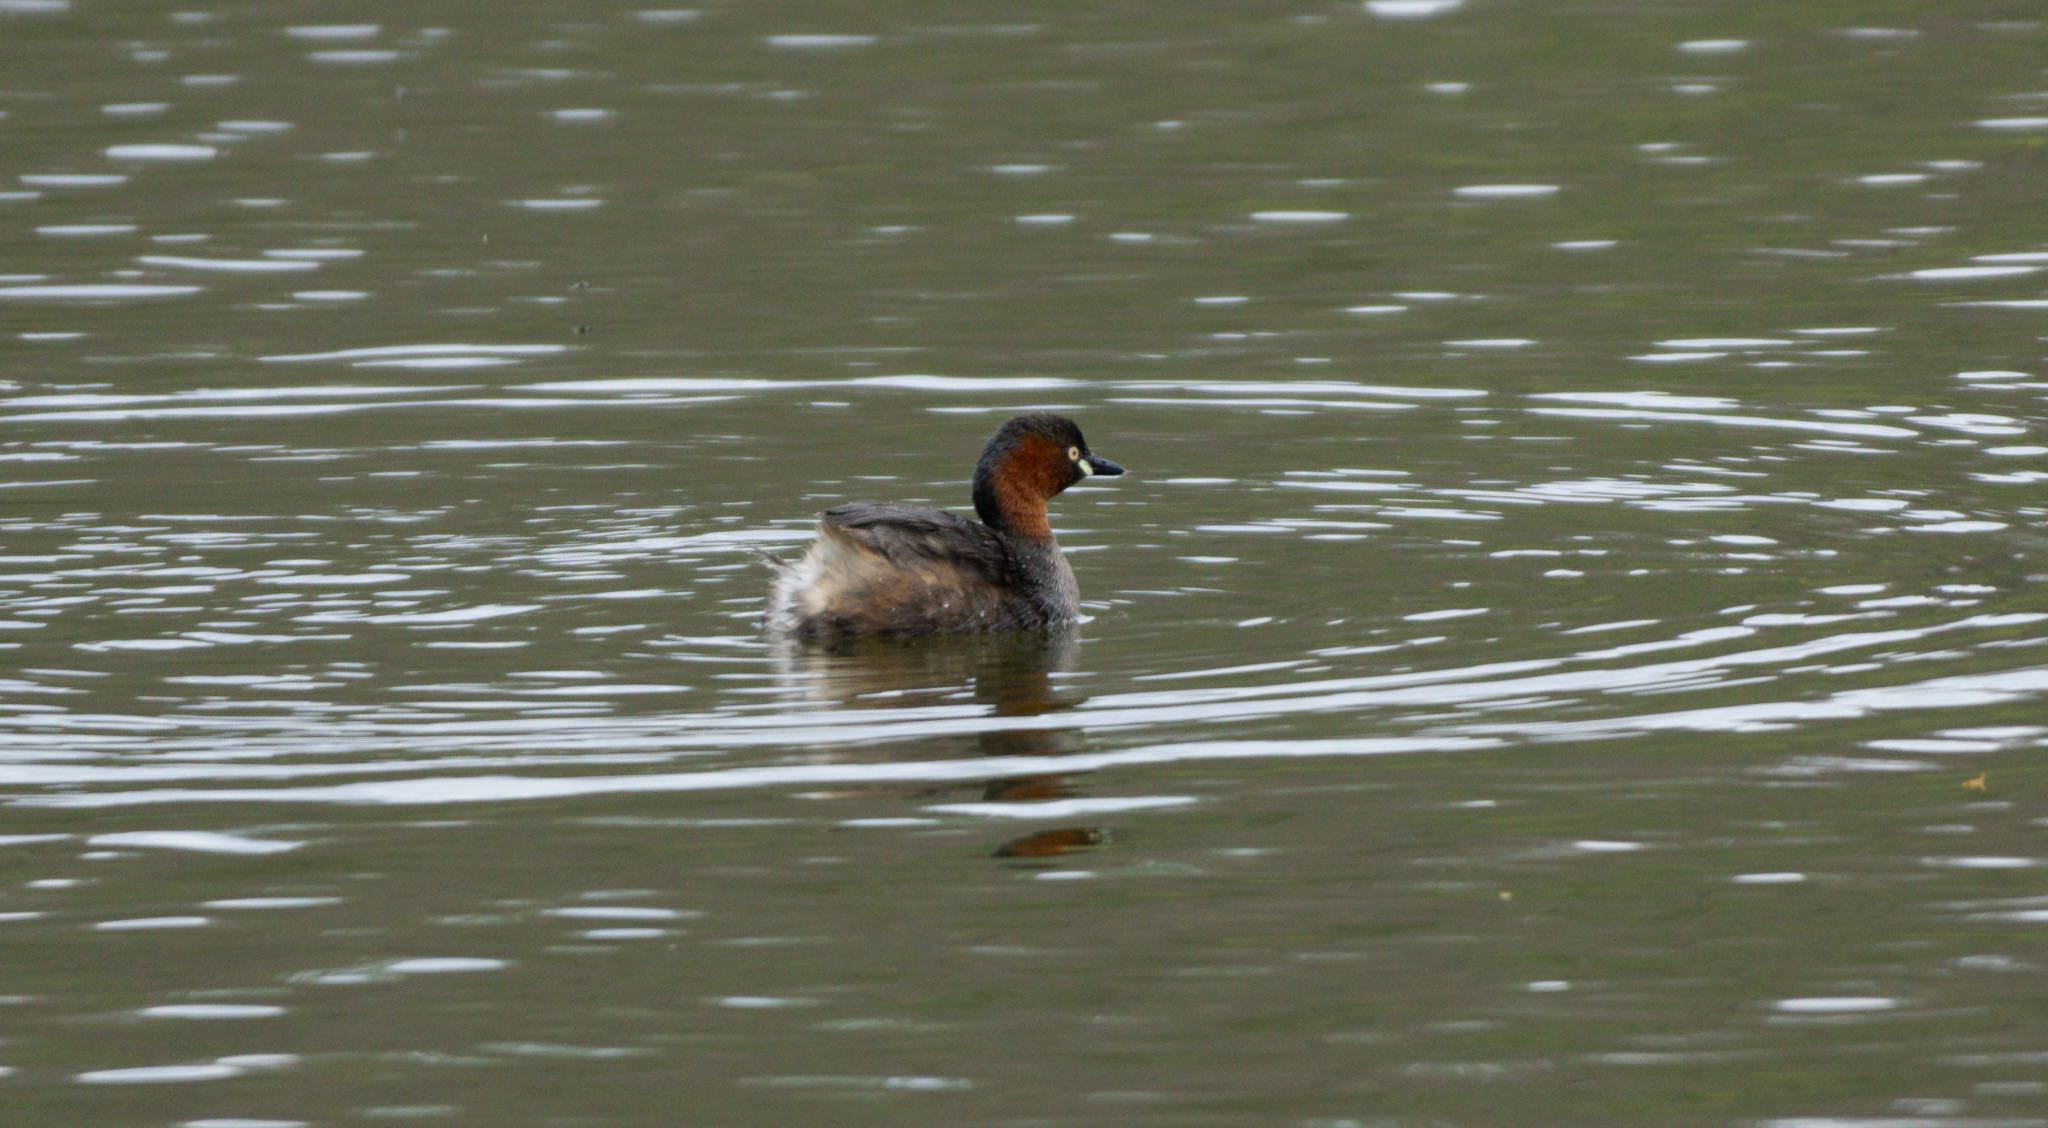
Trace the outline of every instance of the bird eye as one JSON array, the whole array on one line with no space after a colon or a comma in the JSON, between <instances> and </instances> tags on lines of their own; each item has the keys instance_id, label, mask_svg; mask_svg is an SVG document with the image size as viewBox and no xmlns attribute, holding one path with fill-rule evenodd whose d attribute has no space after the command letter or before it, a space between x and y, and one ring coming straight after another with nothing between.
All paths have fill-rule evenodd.
<instances>
[{"instance_id":1,"label":"bird eye","mask_svg":"<svg viewBox=\"0 0 2048 1128\"><path fill-rule=\"evenodd\" d=\"M1071 461L1078 461L1081 457L1081 452L1079 446L1069 447L1068 454Z\"/></svg>"}]
</instances>

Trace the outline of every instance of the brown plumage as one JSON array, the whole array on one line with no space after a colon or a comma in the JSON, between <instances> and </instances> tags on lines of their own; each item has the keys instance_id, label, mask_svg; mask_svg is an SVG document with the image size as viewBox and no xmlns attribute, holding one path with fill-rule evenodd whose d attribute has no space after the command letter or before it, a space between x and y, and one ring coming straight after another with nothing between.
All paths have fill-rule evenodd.
<instances>
[{"instance_id":1,"label":"brown plumage","mask_svg":"<svg viewBox=\"0 0 2048 1128\"><path fill-rule=\"evenodd\" d=\"M768 599L767 622L773 632L805 638L847 638L1037 628L1071 623L1079 614L1077 585L1051 531L1046 506L1051 498L1089 475L1122 475L1123 467L1091 454L1076 424L1062 416L1038 412L1009 419L989 441L977 466L972 491L979 523L945 511L892 503L855 502L822 513L816 541L798 562L765 557L777 574Z\"/></svg>"}]
</instances>

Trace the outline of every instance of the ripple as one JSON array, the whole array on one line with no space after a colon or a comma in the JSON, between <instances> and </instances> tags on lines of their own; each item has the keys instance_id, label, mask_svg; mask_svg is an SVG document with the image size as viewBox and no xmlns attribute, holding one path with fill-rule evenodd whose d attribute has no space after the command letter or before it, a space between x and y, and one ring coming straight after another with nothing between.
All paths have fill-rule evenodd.
<instances>
[{"instance_id":1,"label":"ripple","mask_svg":"<svg viewBox=\"0 0 2048 1128\"><path fill-rule=\"evenodd\" d=\"M1489 394L1483 389L1438 386L1369 384L1360 382L1322 380L1262 381L1190 379L1135 381L1118 384L1119 389L1134 390L1174 389L1213 395L1266 397L1281 394L1339 396L1426 400L1462 400L1484 398Z\"/></svg>"},{"instance_id":2,"label":"ripple","mask_svg":"<svg viewBox=\"0 0 2048 1128\"><path fill-rule=\"evenodd\" d=\"M1920 269L1909 272L1903 277L1915 280L1928 281L1959 281L2022 276L2039 272L2044 267L2031 265L1981 265L1977 266Z\"/></svg>"},{"instance_id":3,"label":"ripple","mask_svg":"<svg viewBox=\"0 0 2048 1128\"><path fill-rule=\"evenodd\" d=\"M385 368L415 370L457 370L501 367L518 363L515 359L503 356L444 356L440 357L413 357L357 361L354 366L361 368Z\"/></svg>"},{"instance_id":4,"label":"ripple","mask_svg":"<svg viewBox=\"0 0 2048 1128\"><path fill-rule=\"evenodd\" d=\"M101 921L92 926L96 931L139 931L195 928L209 926L212 922L211 918L200 916L165 916L145 918L131 918Z\"/></svg>"},{"instance_id":5,"label":"ripple","mask_svg":"<svg viewBox=\"0 0 2048 1128\"><path fill-rule=\"evenodd\" d=\"M1700 412L1605 408L1532 407L1525 410L1534 415L1616 420L1631 420L1698 423L1732 427L1745 427L1831 434L1847 437L1902 438L1918 437L1918 431L1882 424L1852 423L1815 420L1799 420L1736 414L1711 414Z\"/></svg>"},{"instance_id":6,"label":"ripple","mask_svg":"<svg viewBox=\"0 0 2048 1128\"><path fill-rule=\"evenodd\" d=\"M283 248L264 251L264 257L269 259L290 260L323 261L349 260L362 257L364 253L361 249L329 247L317 247L313 248Z\"/></svg>"},{"instance_id":7,"label":"ripple","mask_svg":"<svg viewBox=\"0 0 2048 1128\"><path fill-rule=\"evenodd\" d=\"M575 796L918 781L979 780L1006 774L1036 774L1047 770L1047 758L1023 756L901 763L786 765L625 776L557 777L471 776L366 782L319 787L69 793L15 798L16 805L95 808L161 803L228 802L333 802L384 805L434 805L565 798ZM1496 745L1488 738L1444 737L1440 738L1366 738L1342 740L1204 742L1149 746L1117 752L1060 757L1060 771L1082 772L1139 764L1302 756L1363 756L1455 751ZM824 722L824 727L779 733L775 742L815 739L847 727ZM1256 714L1276 711L1271 702L1244 711ZM1032 809L1047 813L1066 809L1037 803ZM623 738L616 731L601 737L610 746ZM1000 813L1017 814L1013 805L997 804ZM1181 805L1195 800L1175 797L1163 805ZM872 730L855 735L861 741L876 739ZM547 720L545 729L559 731L559 721ZM474 735L457 738L466 746L476 739ZM730 732L716 739L733 743Z\"/></svg>"},{"instance_id":8,"label":"ripple","mask_svg":"<svg viewBox=\"0 0 2048 1128\"><path fill-rule=\"evenodd\" d=\"M1057 819L1184 807L1199 802L1192 796L1148 796L1143 797L1074 799L1018 802L955 803L927 806L926 810L938 813L974 815L1000 818Z\"/></svg>"},{"instance_id":9,"label":"ripple","mask_svg":"<svg viewBox=\"0 0 2048 1128\"><path fill-rule=\"evenodd\" d=\"M255 839L223 833L196 831L136 831L99 834L88 839L88 845L104 848L126 848L159 849L215 854L264 855L293 851L306 844L301 842Z\"/></svg>"},{"instance_id":10,"label":"ripple","mask_svg":"<svg viewBox=\"0 0 2048 1128\"><path fill-rule=\"evenodd\" d=\"M38 226L35 230L37 234L53 237L94 237L134 233L139 229L133 224L54 224Z\"/></svg>"},{"instance_id":11,"label":"ripple","mask_svg":"<svg viewBox=\"0 0 2048 1128\"><path fill-rule=\"evenodd\" d=\"M630 920L652 920L673 921L689 916L701 915L667 908L628 906L576 906L547 909L544 915L572 919Z\"/></svg>"},{"instance_id":12,"label":"ripple","mask_svg":"<svg viewBox=\"0 0 2048 1128\"><path fill-rule=\"evenodd\" d=\"M0 286L0 300L103 301L185 296L201 292L201 287L184 285L138 284L49 284L36 285Z\"/></svg>"},{"instance_id":13,"label":"ripple","mask_svg":"<svg viewBox=\"0 0 2048 1128\"><path fill-rule=\"evenodd\" d=\"M321 263L316 261L266 258L262 259L234 259L163 255L139 255L137 261L147 265L213 272L252 273L286 273L307 271L317 269Z\"/></svg>"},{"instance_id":14,"label":"ripple","mask_svg":"<svg viewBox=\"0 0 2048 1128\"><path fill-rule=\"evenodd\" d=\"M1961 856L1957 857L1929 857L1920 859L1922 864L1939 868L2003 871L2039 868L2044 864L2040 859L2004 856ZM1996 744L1990 748L1995 751Z\"/></svg>"},{"instance_id":15,"label":"ripple","mask_svg":"<svg viewBox=\"0 0 2048 1128\"><path fill-rule=\"evenodd\" d=\"M1250 213L1251 221L1261 223L1291 225L1317 225L1338 223L1350 218L1349 213L1337 211L1299 210L1270 210Z\"/></svg>"},{"instance_id":16,"label":"ripple","mask_svg":"<svg viewBox=\"0 0 2048 1128\"><path fill-rule=\"evenodd\" d=\"M351 348L327 352L265 355L258 358L263 363L294 363L336 361L359 362L398 358L443 357L515 357L552 355L567 352L567 346L556 344L525 344L503 345L475 344L416 344Z\"/></svg>"},{"instance_id":17,"label":"ripple","mask_svg":"<svg viewBox=\"0 0 2048 1128\"><path fill-rule=\"evenodd\" d=\"M1601 854L1638 852L1645 848L1642 843L1627 841L1601 840L1580 840L1571 844L1572 849L1580 852Z\"/></svg>"},{"instance_id":18,"label":"ripple","mask_svg":"<svg viewBox=\"0 0 2048 1128\"><path fill-rule=\"evenodd\" d=\"M394 961L383 966L383 970L394 975L417 975L462 974L502 970L510 966L507 960L483 957L421 957Z\"/></svg>"},{"instance_id":19,"label":"ripple","mask_svg":"<svg viewBox=\"0 0 2048 1128\"><path fill-rule=\"evenodd\" d=\"M131 178L122 174L24 174L19 177L21 183L33 187L72 188L112 187L124 184Z\"/></svg>"},{"instance_id":20,"label":"ripple","mask_svg":"<svg viewBox=\"0 0 2048 1128\"><path fill-rule=\"evenodd\" d=\"M1386 20L1417 20L1437 17L1454 12L1463 7L1465 0L1364 0L1364 9L1369 15Z\"/></svg>"},{"instance_id":21,"label":"ripple","mask_svg":"<svg viewBox=\"0 0 2048 1128\"><path fill-rule=\"evenodd\" d=\"M1455 608L1424 612L1417 612L1402 616L1404 621L1417 622L1430 622L1471 617L1488 614L1490 608Z\"/></svg>"},{"instance_id":22,"label":"ripple","mask_svg":"<svg viewBox=\"0 0 2048 1128\"><path fill-rule=\"evenodd\" d=\"M967 377L923 374L900 375L859 378L848 382L856 386L880 387L922 391L975 392L1006 392L1046 390L1076 386L1078 381L1060 377Z\"/></svg>"},{"instance_id":23,"label":"ripple","mask_svg":"<svg viewBox=\"0 0 2048 1128\"><path fill-rule=\"evenodd\" d=\"M1774 1009L1785 1013L1818 1014L1865 1013L1896 1009L1899 1005L1898 1000L1884 997L1845 996L1841 997L1804 997L1780 999L1773 1004Z\"/></svg>"},{"instance_id":24,"label":"ripple","mask_svg":"<svg viewBox=\"0 0 2048 1128\"><path fill-rule=\"evenodd\" d=\"M764 43L773 48L791 50L839 50L872 46L879 41L875 35L855 34L814 34L778 34L765 37Z\"/></svg>"},{"instance_id":25,"label":"ripple","mask_svg":"<svg viewBox=\"0 0 2048 1128\"><path fill-rule=\"evenodd\" d=\"M718 391L722 392L759 391L844 385L837 381L788 381L750 378L701 377L640 377L630 378L552 381L521 385L520 390L567 393L628 394ZM890 386L895 380L908 382L896 386L917 387L919 381L943 381L951 378L906 376L869 378L879 386ZM942 390L972 390L977 382L962 379L967 388Z\"/></svg>"},{"instance_id":26,"label":"ripple","mask_svg":"<svg viewBox=\"0 0 2048 1128\"><path fill-rule=\"evenodd\" d=\"M1633 361L1663 364L1673 364L1715 360L1724 358L1730 354L1724 351L1685 351L1654 354L1635 355L1628 358Z\"/></svg>"},{"instance_id":27,"label":"ripple","mask_svg":"<svg viewBox=\"0 0 2048 1128\"><path fill-rule=\"evenodd\" d=\"M372 613L353 611L320 612L299 617L298 621L308 623L332 623L405 624L429 626L476 622L530 613L540 609L539 604L485 604L437 611L386 613Z\"/></svg>"},{"instance_id":28,"label":"ripple","mask_svg":"<svg viewBox=\"0 0 2048 1128\"><path fill-rule=\"evenodd\" d=\"M0 399L0 404L14 408L61 408L102 407L214 402L251 403L274 400L311 399L349 399L387 396L400 389L379 385L301 385L284 387L217 389L203 388L161 395L136 394L132 395L85 393L22 396ZM415 385L405 390L418 395L459 390L465 385Z\"/></svg>"},{"instance_id":29,"label":"ripple","mask_svg":"<svg viewBox=\"0 0 2048 1128\"><path fill-rule=\"evenodd\" d=\"M310 51L306 56L310 61L323 64L349 66L389 64L395 62L402 56L397 50L375 49L335 49Z\"/></svg>"},{"instance_id":30,"label":"ripple","mask_svg":"<svg viewBox=\"0 0 2048 1128\"><path fill-rule=\"evenodd\" d=\"M181 1083L227 1079L242 1076L243 1070L234 1066L216 1063L137 1067L83 1072L75 1076L75 1081L88 1084L148 1084Z\"/></svg>"},{"instance_id":31,"label":"ripple","mask_svg":"<svg viewBox=\"0 0 2048 1128\"><path fill-rule=\"evenodd\" d=\"M136 1013L145 1017L199 1020L237 1020L280 1016L286 1012L282 1006L255 1004L168 1004L144 1008Z\"/></svg>"},{"instance_id":32,"label":"ripple","mask_svg":"<svg viewBox=\"0 0 2048 1128\"><path fill-rule=\"evenodd\" d=\"M283 31L285 35L293 39L328 41L351 41L375 38L381 32L381 25L372 23L359 24L335 24L299 25L288 27Z\"/></svg>"},{"instance_id":33,"label":"ripple","mask_svg":"<svg viewBox=\"0 0 2048 1128\"><path fill-rule=\"evenodd\" d=\"M1549 197L1558 194L1562 186L1551 184L1483 184L1457 187L1453 191L1457 197L1479 199L1520 199Z\"/></svg>"},{"instance_id":34,"label":"ripple","mask_svg":"<svg viewBox=\"0 0 2048 1128\"><path fill-rule=\"evenodd\" d=\"M208 145L173 143L133 143L115 145L104 150L107 158L119 160L155 162L183 162L209 160L218 155L219 149Z\"/></svg>"}]
</instances>

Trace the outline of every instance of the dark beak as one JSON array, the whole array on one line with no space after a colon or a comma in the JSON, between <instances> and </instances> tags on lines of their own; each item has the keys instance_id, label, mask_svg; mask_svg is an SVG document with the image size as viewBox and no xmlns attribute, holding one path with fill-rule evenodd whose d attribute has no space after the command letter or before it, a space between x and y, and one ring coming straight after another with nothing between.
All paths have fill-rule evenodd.
<instances>
[{"instance_id":1,"label":"dark beak","mask_svg":"<svg viewBox=\"0 0 2048 1128\"><path fill-rule=\"evenodd\" d=\"M1108 477L1121 476L1126 472L1124 467L1113 461L1090 454L1085 459L1091 476L1103 476Z\"/></svg>"}]
</instances>

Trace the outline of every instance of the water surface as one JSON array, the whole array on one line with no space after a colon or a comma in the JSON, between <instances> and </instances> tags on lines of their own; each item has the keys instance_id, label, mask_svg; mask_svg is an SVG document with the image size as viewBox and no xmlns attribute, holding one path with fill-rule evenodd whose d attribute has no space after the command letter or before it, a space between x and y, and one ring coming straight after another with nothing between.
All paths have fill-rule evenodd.
<instances>
[{"instance_id":1,"label":"water surface","mask_svg":"<svg viewBox=\"0 0 2048 1128\"><path fill-rule=\"evenodd\" d=\"M1421 0L1199 7L426 5L251 8L0 0L0 804L3 1100L26 1123L107 1124L1521 1124L2044 1125L2044 575L2045 27L2024 4L1539 3ZM757 548L798 549L817 510L856 497L964 506L974 454L1004 416L1062 409L1133 475L1069 492L1054 507L1090 616L1076 635L804 650L763 639Z\"/></svg>"}]
</instances>

